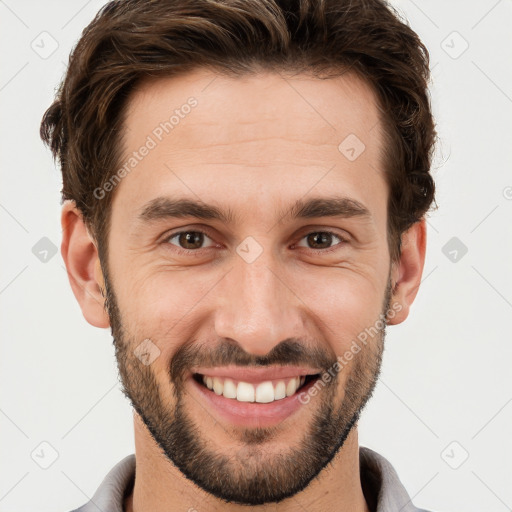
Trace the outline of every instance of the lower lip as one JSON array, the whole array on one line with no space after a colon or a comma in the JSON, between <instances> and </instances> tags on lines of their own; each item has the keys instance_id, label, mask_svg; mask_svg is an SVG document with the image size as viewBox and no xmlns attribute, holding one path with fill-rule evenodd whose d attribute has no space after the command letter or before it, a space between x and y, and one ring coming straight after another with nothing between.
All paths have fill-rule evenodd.
<instances>
[{"instance_id":1,"label":"lower lip","mask_svg":"<svg viewBox=\"0 0 512 512\"><path fill-rule=\"evenodd\" d=\"M316 381L311 381L302 387L293 395L270 403L242 402L224 397L215 393L211 390L199 383L191 377L188 379L195 391L207 405L231 424L238 426L251 427L269 427L277 425L293 414L306 404L299 402L299 395L309 389Z\"/></svg>"}]
</instances>

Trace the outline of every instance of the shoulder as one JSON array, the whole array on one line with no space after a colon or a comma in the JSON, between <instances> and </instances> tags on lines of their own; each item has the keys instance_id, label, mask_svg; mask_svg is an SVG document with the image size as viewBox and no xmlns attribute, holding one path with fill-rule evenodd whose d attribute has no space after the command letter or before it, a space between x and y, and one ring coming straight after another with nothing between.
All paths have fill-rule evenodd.
<instances>
[{"instance_id":1,"label":"shoulder","mask_svg":"<svg viewBox=\"0 0 512 512\"><path fill-rule=\"evenodd\" d=\"M79 508L70 512L96 512L99 510L111 512L123 512L123 504L124 496L132 490L135 476L135 453L127 456L115 465L104 478L92 498L86 503Z\"/></svg>"},{"instance_id":2,"label":"shoulder","mask_svg":"<svg viewBox=\"0 0 512 512\"><path fill-rule=\"evenodd\" d=\"M366 447L360 447L359 453L360 459L360 471L361 483L365 497L370 507L376 512L394 512L398 510L402 512L429 512L429 511L415 507L410 496L401 481L395 469L387 459L378 453Z\"/></svg>"}]
</instances>

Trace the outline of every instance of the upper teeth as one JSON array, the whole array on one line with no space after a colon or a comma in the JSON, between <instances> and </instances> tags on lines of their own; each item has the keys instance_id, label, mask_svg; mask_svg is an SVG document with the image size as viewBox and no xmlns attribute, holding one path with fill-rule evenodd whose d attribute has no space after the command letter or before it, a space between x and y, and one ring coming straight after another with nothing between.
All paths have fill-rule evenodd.
<instances>
[{"instance_id":1,"label":"upper teeth","mask_svg":"<svg viewBox=\"0 0 512 512\"><path fill-rule=\"evenodd\" d=\"M248 402L268 403L285 398L294 394L300 386L304 384L305 380L304 376L284 380L270 381L265 381L255 385L241 381L237 383L228 378L221 378L206 376L202 376L204 384L218 395L222 395L226 398L235 399L239 401Z\"/></svg>"}]
</instances>

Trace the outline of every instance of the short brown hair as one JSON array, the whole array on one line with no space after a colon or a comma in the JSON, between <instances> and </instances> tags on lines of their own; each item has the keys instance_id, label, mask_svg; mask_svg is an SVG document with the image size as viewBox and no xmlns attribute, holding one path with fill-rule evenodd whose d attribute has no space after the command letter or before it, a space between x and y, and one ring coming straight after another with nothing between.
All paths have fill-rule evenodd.
<instances>
[{"instance_id":1,"label":"short brown hair","mask_svg":"<svg viewBox=\"0 0 512 512\"><path fill-rule=\"evenodd\" d=\"M93 193L111 178L120 164L123 118L129 95L144 78L173 76L202 67L233 76L255 72L259 69L308 73L319 78L340 75L348 71L356 73L372 87L378 99L385 136L383 166L389 188L388 217L388 238L392 260L400 256L400 234L423 217L434 200L434 182L430 173L431 160L436 134L428 95L429 69L429 53L417 35L384 0L118 0L106 4L86 28L70 56L68 69L55 100L43 117L40 131L41 137L59 161L63 177L62 198L74 201L98 243L100 255L106 255L113 192L98 201Z\"/></svg>"}]
</instances>

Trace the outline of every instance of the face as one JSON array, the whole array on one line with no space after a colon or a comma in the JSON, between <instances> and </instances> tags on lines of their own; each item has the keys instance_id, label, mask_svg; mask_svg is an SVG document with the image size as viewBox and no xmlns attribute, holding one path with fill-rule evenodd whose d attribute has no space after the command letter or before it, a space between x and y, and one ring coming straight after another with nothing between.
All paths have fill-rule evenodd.
<instances>
[{"instance_id":1,"label":"face","mask_svg":"<svg viewBox=\"0 0 512 512\"><path fill-rule=\"evenodd\" d=\"M252 505L279 501L304 489L338 453L372 391L379 372L384 336L384 318L390 306L390 262L387 241L387 188L381 165L381 130L374 96L368 87L352 75L327 80L265 73L239 78L228 78L199 70L184 76L142 84L130 100L125 123L125 175L114 191L107 262L103 262L109 314L124 391L163 453L192 481L217 498Z\"/></svg>"}]
</instances>

